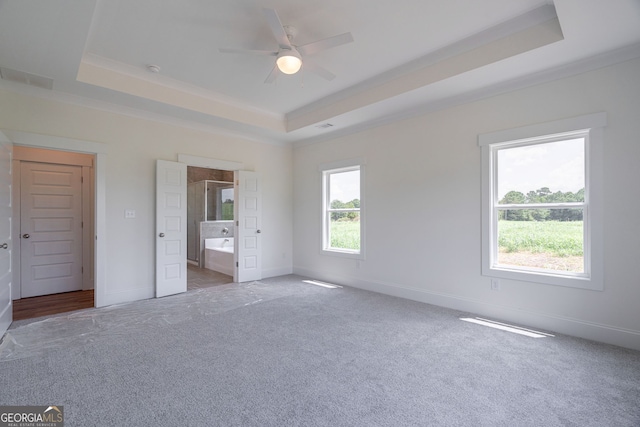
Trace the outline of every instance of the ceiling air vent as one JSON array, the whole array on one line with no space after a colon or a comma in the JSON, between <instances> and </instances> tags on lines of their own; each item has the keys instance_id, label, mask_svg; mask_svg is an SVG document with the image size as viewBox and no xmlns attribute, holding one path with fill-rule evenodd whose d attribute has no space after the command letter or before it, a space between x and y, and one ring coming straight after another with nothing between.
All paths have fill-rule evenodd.
<instances>
[{"instance_id":1,"label":"ceiling air vent","mask_svg":"<svg viewBox=\"0 0 640 427\"><path fill-rule=\"evenodd\" d=\"M317 124L316 128L321 129L326 129L334 126L333 124L329 123L326 123L318 125Z\"/></svg>"},{"instance_id":2,"label":"ceiling air vent","mask_svg":"<svg viewBox=\"0 0 640 427\"><path fill-rule=\"evenodd\" d=\"M38 87L51 90L53 85L53 79L28 73L26 72L0 67L0 78L7 81L11 81Z\"/></svg>"}]
</instances>

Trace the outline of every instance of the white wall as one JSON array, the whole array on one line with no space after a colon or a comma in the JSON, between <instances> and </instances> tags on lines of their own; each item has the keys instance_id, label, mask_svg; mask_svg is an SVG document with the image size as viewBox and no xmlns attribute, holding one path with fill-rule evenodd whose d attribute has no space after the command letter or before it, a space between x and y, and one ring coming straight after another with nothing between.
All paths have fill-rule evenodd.
<instances>
[{"instance_id":1,"label":"white wall","mask_svg":"<svg viewBox=\"0 0 640 427\"><path fill-rule=\"evenodd\" d=\"M292 268L292 150L288 147L280 147L176 126L79 106L26 96L0 90L0 129L34 133L99 143L105 145L106 226L106 236L97 236L107 240L105 262L105 289L99 290L104 296L104 305L136 299L153 297L155 276L155 159L177 161L178 153L244 163L245 168L260 172L263 184L263 277L290 273ZM124 209L135 209L136 219L124 219Z\"/></svg>"},{"instance_id":2,"label":"white wall","mask_svg":"<svg viewBox=\"0 0 640 427\"><path fill-rule=\"evenodd\" d=\"M640 199L637 188L640 176L640 60L633 60L610 67L405 120L327 142L294 148L294 272L313 277L454 308L536 327L640 349L640 276L636 270L640 256ZM502 280L500 292L490 290L490 279L481 275L481 153L476 141L479 134L577 116L602 111L608 114L608 126L605 130L604 186L605 192L605 290L601 292L515 281ZM317 168L320 163L363 156L366 160L366 260L359 262L320 254L321 240L321 176Z\"/></svg>"}]
</instances>

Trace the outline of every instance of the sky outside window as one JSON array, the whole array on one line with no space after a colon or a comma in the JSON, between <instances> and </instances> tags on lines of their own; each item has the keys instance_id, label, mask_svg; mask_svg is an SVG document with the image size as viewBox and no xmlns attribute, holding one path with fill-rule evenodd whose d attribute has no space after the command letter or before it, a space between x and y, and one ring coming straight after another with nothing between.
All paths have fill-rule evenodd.
<instances>
[{"instance_id":1,"label":"sky outside window","mask_svg":"<svg viewBox=\"0 0 640 427\"><path fill-rule=\"evenodd\" d=\"M553 192L576 192L585 187L585 177L584 138L574 139L499 150L497 154L498 160L498 200L502 199L508 191L518 191L525 195L530 191L534 191L547 186Z\"/></svg>"},{"instance_id":2,"label":"sky outside window","mask_svg":"<svg viewBox=\"0 0 640 427\"><path fill-rule=\"evenodd\" d=\"M338 200L344 203L350 202L355 199L360 199L360 170L355 170L346 172L334 173L330 175L330 201Z\"/></svg>"}]
</instances>

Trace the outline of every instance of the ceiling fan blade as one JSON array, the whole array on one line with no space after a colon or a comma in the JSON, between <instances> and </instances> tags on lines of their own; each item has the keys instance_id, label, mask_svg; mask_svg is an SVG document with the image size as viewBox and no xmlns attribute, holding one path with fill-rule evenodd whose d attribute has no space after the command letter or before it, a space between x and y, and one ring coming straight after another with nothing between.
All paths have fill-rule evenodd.
<instances>
[{"instance_id":1,"label":"ceiling fan blade","mask_svg":"<svg viewBox=\"0 0 640 427\"><path fill-rule=\"evenodd\" d=\"M274 66L270 73L267 77L264 83L273 83L278 76L279 71L277 67L278 66Z\"/></svg>"},{"instance_id":2,"label":"ceiling fan blade","mask_svg":"<svg viewBox=\"0 0 640 427\"><path fill-rule=\"evenodd\" d=\"M342 34L327 38L314 42L300 46L295 47L301 55L309 55L331 48L352 42L354 41L353 37L351 33Z\"/></svg>"},{"instance_id":3,"label":"ceiling fan blade","mask_svg":"<svg viewBox=\"0 0 640 427\"><path fill-rule=\"evenodd\" d=\"M303 65L304 70L314 73L323 78L329 81L333 80L337 76L316 63L304 58Z\"/></svg>"},{"instance_id":4,"label":"ceiling fan blade","mask_svg":"<svg viewBox=\"0 0 640 427\"><path fill-rule=\"evenodd\" d=\"M277 13L274 9L265 8L263 11L264 13L270 28L280 47L284 49L291 49L291 44L284 29L279 17Z\"/></svg>"},{"instance_id":5,"label":"ceiling fan blade","mask_svg":"<svg viewBox=\"0 0 640 427\"><path fill-rule=\"evenodd\" d=\"M219 52L223 53L246 54L260 55L269 56L277 56L278 52L273 51L257 50L242 49L230 48L219 48Z\"/></svg>"}]
</instances>

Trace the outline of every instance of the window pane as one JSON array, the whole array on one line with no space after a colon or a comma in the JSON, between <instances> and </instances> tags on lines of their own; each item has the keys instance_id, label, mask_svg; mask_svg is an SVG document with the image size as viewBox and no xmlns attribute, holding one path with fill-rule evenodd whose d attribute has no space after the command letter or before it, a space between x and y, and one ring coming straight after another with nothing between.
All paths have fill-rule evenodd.
<instances>
[{"instance_id":1,"label":"window pane","mask_svg":"<svg viewBox=\"0 0 640 427\"><path fill-rule=\"evenodd\" d=\"M501 149L497 153L497 199L499 204L542 203L573 202L584 202L585 174L584 138L576 139Z\"/></svg>"},{"instance_id":2,"label":"window pane","mask_svg":"<svg viewBox=\"0 0 640 427\"><path fill-rule=\"evenodd\" d=\"M222 220L234 220L234 188L221 189L222 211Z\"/></svg>"},{"instance_id":3,"label":"window pane","mask_svg":"<svg viewBox=\"0 0 640 427\"><path fill-rule=\"evenodd\" d=\"M498 215L498 249L497 264L505 266L530 267L547 270L577 273L584 273L584 230L582 218L583 213L582 209L529 209L525 210L499 210ZM538 221L532 218L547 218Z\"/></svg>"},{"instance_id":4,"label":"window pane","mask_svg":"<svg viewBox=\"0 0 640 427\"><path fill-rule=\"evenodd\" d=\"M360 251L360 222L359 213L355 212L349 212L348 214L354 217L350 219L339 218L341 219L334 219L333 216L336 213L331 213L332 217L330 221L330 247L336 249L341 249L355 251Z\"/></svg>"},{"instance_id":5,"label":"window pane","mask_svg":"<svg viewBox=\"0 0 640 427\"><path fill-rule=\"evenodd\" d=\"M233 206L234 192L233 183L210 181L206 181L206 185L207 221L226 220L233 220Z\"/></svg>"},{"instance_id":6,"label":"window pane","mask_svg":"<svg viewBox=\"0 0 640 427\"><path fill-rule=\"evenodd\" d=\"M331 203L331 208L359 208L360 204L360 170L354 170L352 171L332 173L329 177L329 199Z\"/></svg>"}]
</instances>

